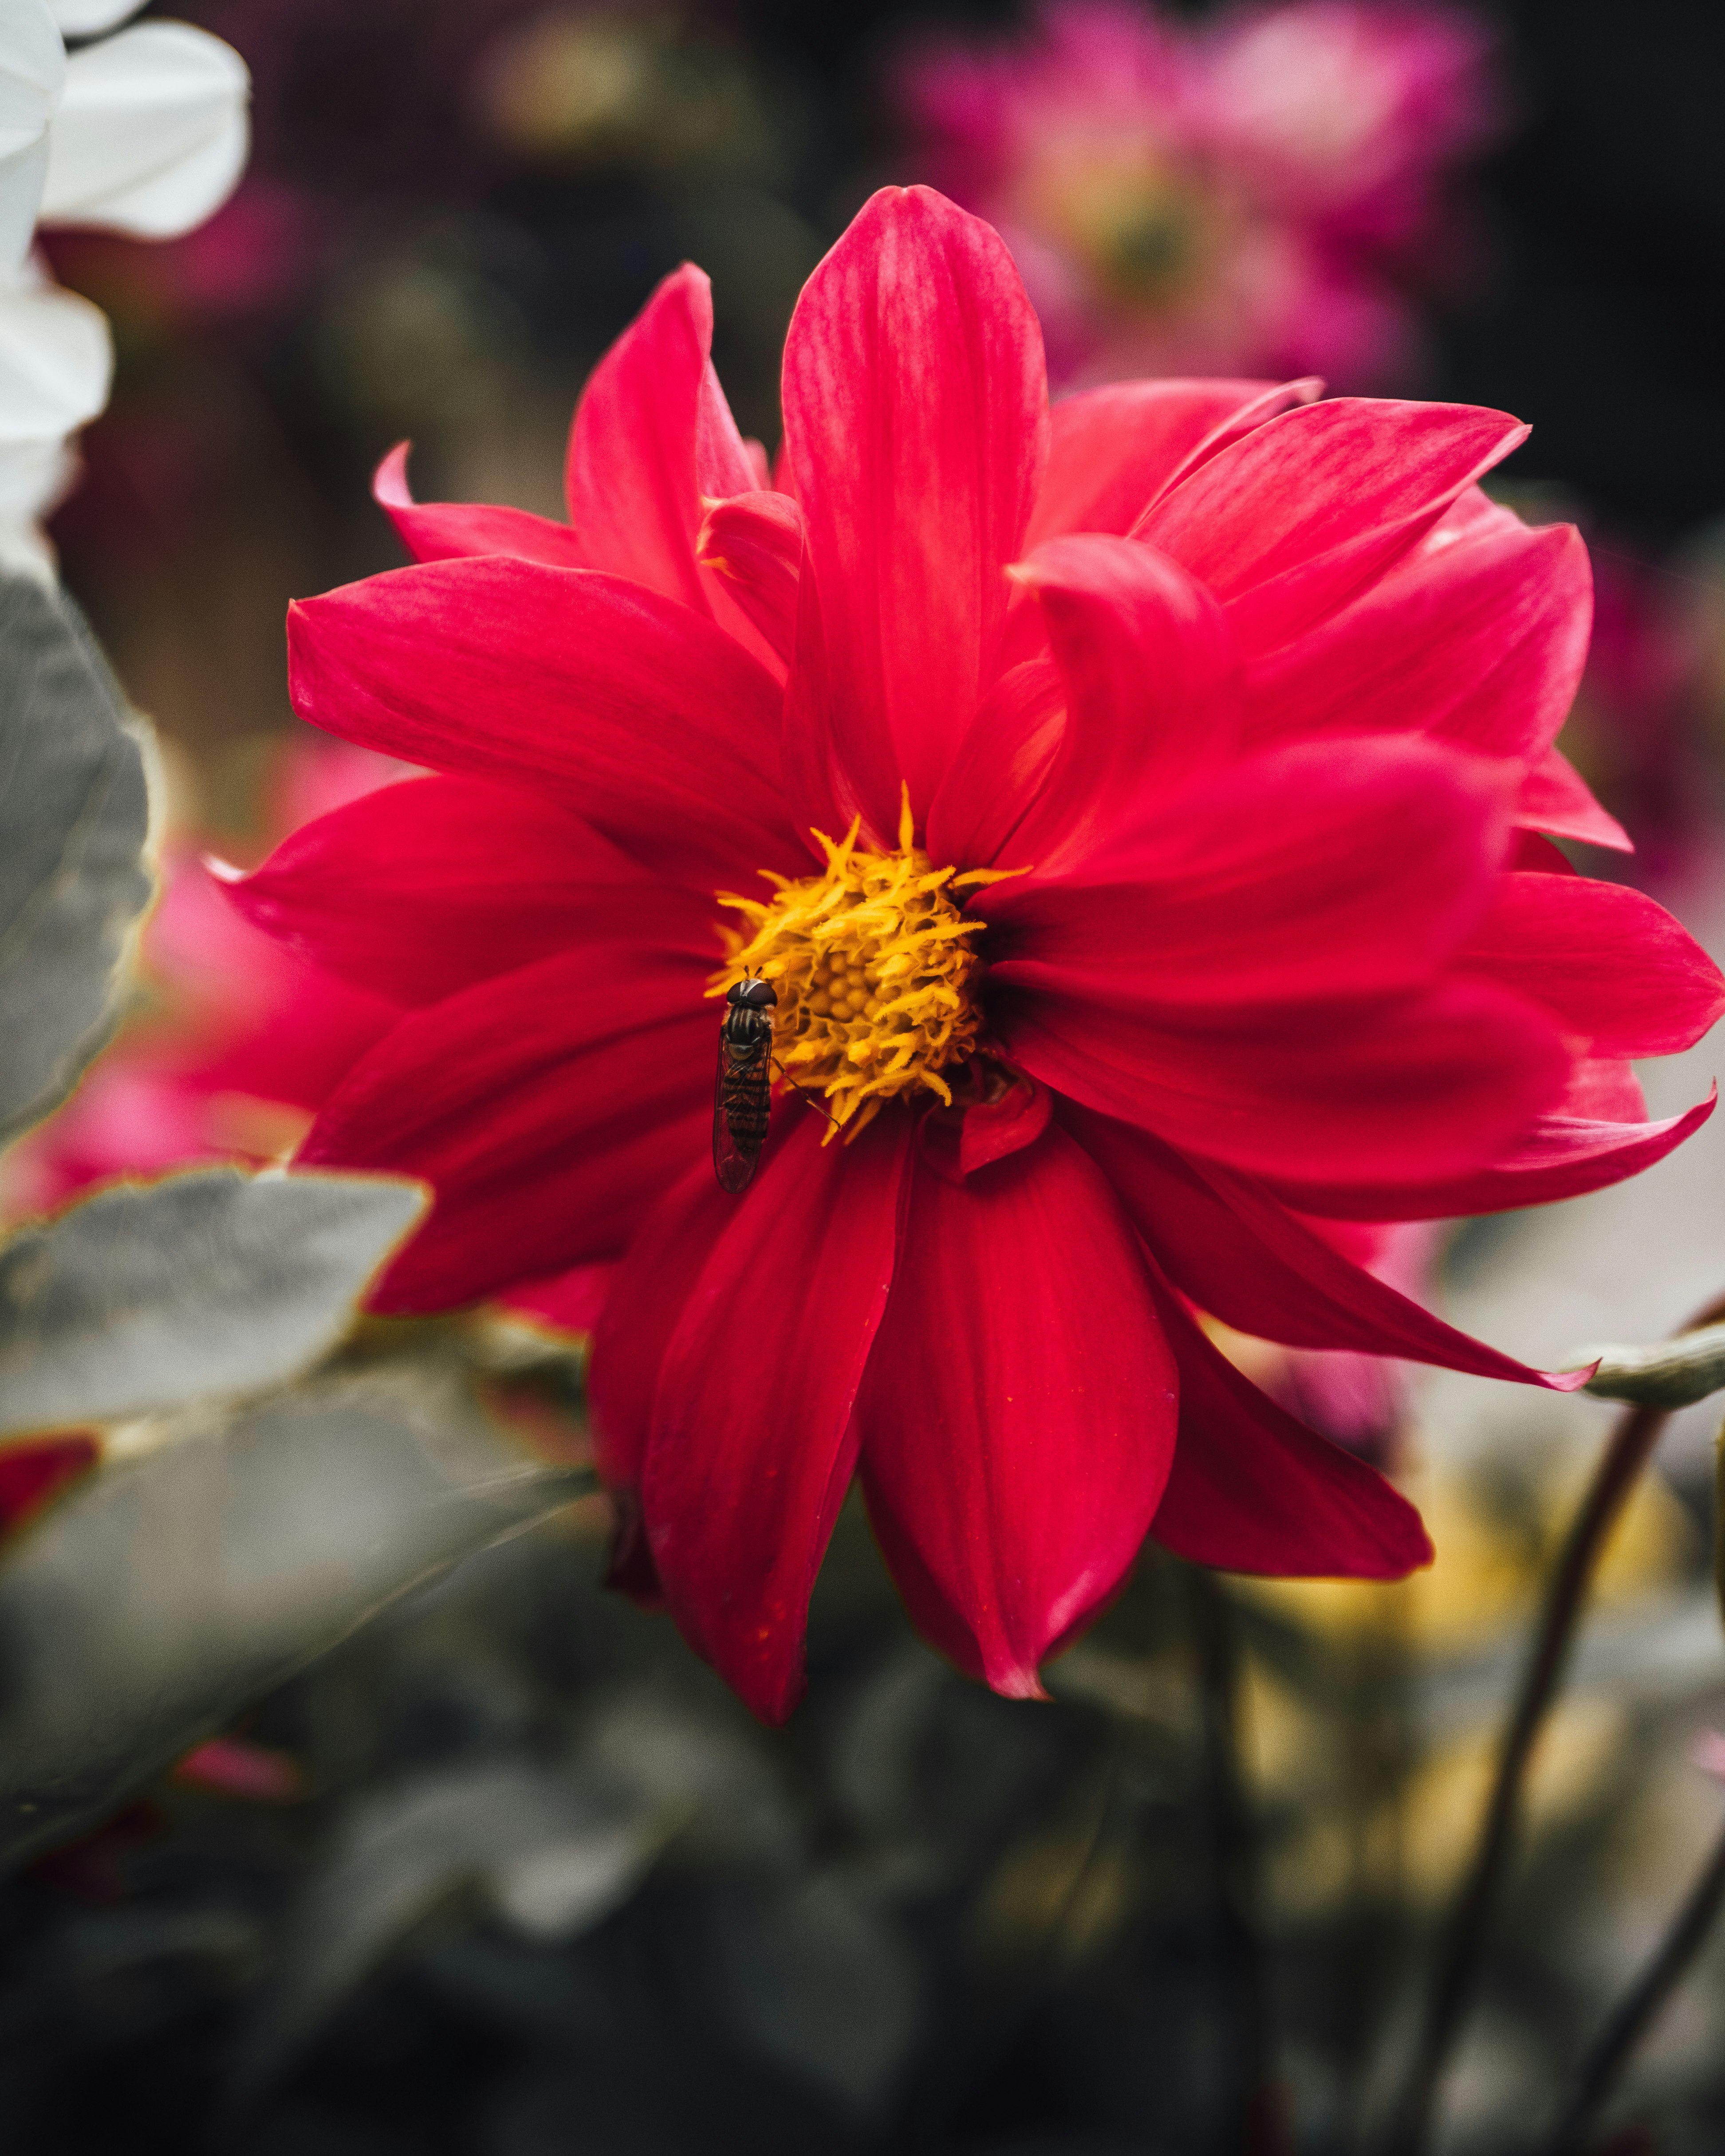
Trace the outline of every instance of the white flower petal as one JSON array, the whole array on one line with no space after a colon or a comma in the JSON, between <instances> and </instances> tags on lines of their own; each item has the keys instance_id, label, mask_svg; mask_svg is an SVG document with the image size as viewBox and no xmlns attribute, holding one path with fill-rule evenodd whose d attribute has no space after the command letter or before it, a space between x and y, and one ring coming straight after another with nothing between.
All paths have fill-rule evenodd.
<instances>
[{"instance_id":1,"label":"white flower petal","mask_svg":"<svg viewBox=\"0 0 1725 2156\"><path fill-rule=\"evenodd\" d=\"M0 275L14 272L24 259L36 216L47 162L47 128L64 85L66 57L46 0L0 0Z\"/></svg>"},{"instance_id":2,"label":"white flower petal","mask_svg":"<svg viewBox=\"0 0 1725 2156\"><path fill-rule=\"evenodd\" d=\"M111 29L140 9L145 0L49 0L54 16L63 38L82 38L100 34Z\"/></svg>"},{"instance_id":3,"label":"white flower petal","mask_svg":"<svg viewBox=\"0 0 1725 2156\"><path fill-rule=\"evenodd\" d=\"M106 400L112 367L111 345L105 316L89 301L43 280L26 278L0 291L0 454L35 444L54 445L100 411Z\"/></svg>"},{"instance_id":4,"label":"white flower petal","mask_svg":"<svg viewBox=\"0 0 1725 2156\"><path fill-rule=\"evenodd\" d=\"M54 552L41 529L40 521L62 499L78 474L78 459L65 443L58 442L0 447L0 569L24 572L52 583L57 569Z\"/></svg>"},{"instance_id":5,"label":"white flower petal","mask_svg":"<svg viewBox=\"0 0 1725 2156\"><path fill-rule=\"evenodd\" d=\"M51 582L55 557L40 528L40 520L56 505L76 477L77 459L67 439L70 433L99 412L106 400L111 369L111 350L105 317L89 302L49 284L31 268L0 290L0 568L23 570Z\"/></svg>"},{"instance_id":6,"label":"white flower petal","mask_svg":"<svg viewBox=\"0 0 1725 2156\"><path fill-rule=\"evenodd\" d=\"M50 153L41 212L43 221L101 225L146 237L171 237L199 224L228 196L243 168L249 138L246 110L249 77L239 56L221 41L182 23L151 21L73 54L67 63L64 95L49 131Z\"/></svg>"}]
</instances>

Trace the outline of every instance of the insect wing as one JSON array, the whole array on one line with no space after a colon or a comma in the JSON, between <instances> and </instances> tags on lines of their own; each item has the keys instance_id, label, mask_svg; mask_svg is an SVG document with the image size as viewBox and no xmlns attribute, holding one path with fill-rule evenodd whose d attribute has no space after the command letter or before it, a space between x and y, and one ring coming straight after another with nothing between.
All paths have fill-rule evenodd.
<instances>
[{"instance_id":1,"label":"insect wing","mask_svg":"<svg viewBox=\"0 0 1725 2156\"><path fill-rule=\"evenodd\" d=\"M730 1194L741 1194L752 1180L758 1163L770 1101L770 1070L764 1055L756 1064L734 1065L727 1042L721 1034L719 1044L712 1132L714 1167L720 1188Z\"/></svg>"}]
</instances>

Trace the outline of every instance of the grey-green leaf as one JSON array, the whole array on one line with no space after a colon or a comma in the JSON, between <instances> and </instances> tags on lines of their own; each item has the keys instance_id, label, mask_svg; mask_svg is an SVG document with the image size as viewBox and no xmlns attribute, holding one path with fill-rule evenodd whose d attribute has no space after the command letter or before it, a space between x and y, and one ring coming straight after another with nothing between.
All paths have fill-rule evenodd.
<instances>
[{"instance_id":1,"label":"grey-green leaf","mask_svg":"<svg viewBox=\"0 0 1725 2156\"><path fill-rule=\"evenodd\" d=\"M582 1754L547 1763L519 1759L437 1768L367 1794L343 1817L288 1918L274 1984L240 2049L236 2081L248 2094L276 2075L342 2001L429 1915L459 1897L474 1898L537 1941L570 1938L595 1925L634 1892L681 1816L642 1803L632 1791L615 1786Z\"/></svg>"},{"instance_id":2,"label":"grey-green leaf","mask_svg":"<svg viewBox=\"0 0 1725 2156\"><path fill-rule=\"evenodd\" d=\"M109 673L69 602L28 578L0 577L0 1143L14 1136L61 1100L110 1032L118 1012L121 962L152 887L142 860L149 817L142 750Z\"/></svg>"},{"instance_id":3,"label":"grey-green leaf","mask_svg":"<svg viewBox=\"0 0 1725 2156\"><path fill-rule=\"evenodd\" d=\"M331 1372L229 1414L209 1411L162 1434L159 1445L95 1472L18 1540L0 1567L0 1861L13 1862L89 1826L254 1699L323 1653L389 1601L471 1553L516 1533L592 1488L590 1476L530 1458L487 1417L475 1398L473 1373L452 1356L419 1353Z\"/></svg>"},{"instance_id":4,"label":"grey-green leaf","mask_svg":"<svg viewBox=\"0 0 1725 2156\"><path fill-rule=\"evenodd\" d=\"M167 1411L210 1396L265 1390L306 1367L339 1338L368 1279L422 1213L425 1199L417 1185L395 1180L312 1175L254 1177L227 1168L190 1171L151 1186L119 1186L95 1196L48 1224L23 1229L0 1248L0 1435Z\"/></svg>"}]
</instances>

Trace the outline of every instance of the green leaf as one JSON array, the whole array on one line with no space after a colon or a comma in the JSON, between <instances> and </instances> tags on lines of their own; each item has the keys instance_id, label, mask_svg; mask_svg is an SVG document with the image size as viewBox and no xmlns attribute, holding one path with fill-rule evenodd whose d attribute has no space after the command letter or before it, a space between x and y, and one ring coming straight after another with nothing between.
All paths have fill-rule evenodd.
<instances>
[{"instance_id":1,"label":"green leaf","mask_svg":"<svg viewBox=\"0 0 1725 2156\"><path fill-rule=\"evenodd\" d=\"M183 1753L406 1591L592 1491L592 1476L529 1456L480 1407L477 1388L490 1375L454 1328L444 1334L408 1332L404 1350L350 1362L235 1411L198 1409L148 1430L149 1448L94 1471L11 1547L0 1567L0 1861L12 1862L91 1826Z\"/></svg>"},{"instance_id":2,"label":"green leaf","mask_svg":"<svg viewBox=\"0 0 1725 2156\"><path fill-rule=\"evenodd\" d=\"M426 1201L418 1186L397 1180L305 1174L254 1176L225 1168L191 1171L148 1186L120 1186L99 1194L46 1224L23 1229L0 1248L0 1435L167 1411L212 1396L261 1391L280 1383L329 1350L351 1322L354 1304L373 1273L420 1216Z\"/></svg>"},{"instance_id":3,"label":"green leaf","mask_svg":"<svg viewBox=\"0 0 1725 2156\"><path fill-rule=\"evenodd\" d=\"M70 602L26 577L0 578L0 1143L15 1136L62 1100L110 1033L119 1009L121 963L153 887L141 858L149 823L143 751L114 682Z\"/></svg>"}]
</instances>

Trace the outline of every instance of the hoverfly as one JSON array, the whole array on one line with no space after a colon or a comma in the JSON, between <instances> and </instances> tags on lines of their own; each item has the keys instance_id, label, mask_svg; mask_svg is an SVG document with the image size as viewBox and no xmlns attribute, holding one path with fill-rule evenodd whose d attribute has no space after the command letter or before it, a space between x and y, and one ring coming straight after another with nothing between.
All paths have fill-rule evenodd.
<instances>
[{"instance_id":1,"label":"hoverfly","mask_svg":"<svg viewBox=\"0 0 1725 2156\"><path fill-rule=\"evenodd\" d=\"M721 1188L734 1195L745 1189L755 1173L769 1123L773 1012L778 1002L776 991L764 978L746 975L729 988L721 1024L712 1132L714 1166Z\"/></svg>"}]
</instances>

